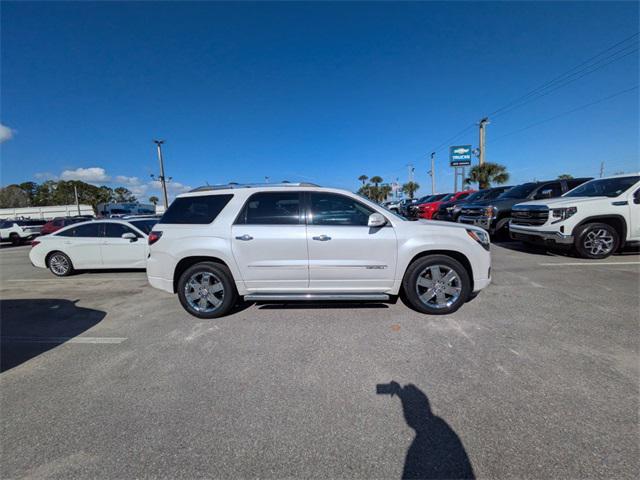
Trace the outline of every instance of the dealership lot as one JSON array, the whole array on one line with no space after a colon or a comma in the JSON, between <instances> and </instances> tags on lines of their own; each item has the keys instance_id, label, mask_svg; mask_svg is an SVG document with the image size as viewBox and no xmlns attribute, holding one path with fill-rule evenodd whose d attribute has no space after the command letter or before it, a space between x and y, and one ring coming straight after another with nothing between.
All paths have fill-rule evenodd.
<instances>
[{"instance_id":1,"label":"dealership lot","mask_svg":"<svg viewBox=\"0 0 640 480\"><path fill-rule=\"evenodd\" d=\"M371 477L400 478L404 471L424 477L435 476L444 463L470 463L476 477L596 477L636 478L640 473L638 434L640 256L635 251L596 262L524 249L518 242L493 245L493 285L450 317L431 317L417 314L402 304L255 305L239 307L234 314L217 320L199 320L186 314L175 297L148 287L144 271L89 272L61 279L28 264L28 246L0 249L2 315L2 478L39 477ZM405 390L405 415L399 397L377 394L377 385L393 381L418 388ZM427 398L432 411L447 424L427 415ZM442 443L451 447L439 452Z\"/></svg>"}]
</instances>

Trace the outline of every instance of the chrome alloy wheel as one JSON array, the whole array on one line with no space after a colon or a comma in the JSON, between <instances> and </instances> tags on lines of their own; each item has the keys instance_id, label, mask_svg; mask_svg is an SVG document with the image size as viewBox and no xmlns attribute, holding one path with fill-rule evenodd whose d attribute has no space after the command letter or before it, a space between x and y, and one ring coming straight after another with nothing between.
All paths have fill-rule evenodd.
<instances>
[{"instance_id":1,"label":"chrome alloy wheel","mask_svg":"<svg viewBox=\"0 0 640 480\"><path fill-rule=\"evenodd\" d=\"M614 239L610 232L603 228L599 229L595 229L587 233L583 241L583 246L590 254L596 256L609 254L613 248L614 243Z\"/></svg>"},{"instance_id":2,"label":"chrome alloy wheel","mask_svg":"<svg viewBox=\"0 0 640 480\"><path fill-rule=\"evenodd\" d=\"M462 290L462 283L458 274L451 267L444 265L431 265L423 270L417 277L416 286L416 291L421 301L427 306L438 309L446 308L452 306L460 297Z\"/></svg>"},{"instance_id":3,"label":"chrome alloy wheel","mask_svg":"<svg viewBox=\"0 0 640 480\"><path fill-rule=\"evenodd\" d=\"M52 271L57 275L63 276L69 271L70 265L68 260L65 255L59 254L53 254L49 260L49 266Z\"/></svg>"},{"instance_id":4,"label":"chrome alloy wheel","mask_svg":"<svg viewBox=\"0 0 640 480\"><path fill-rule=\"evenodd\" d=\"M205 313L209 313L214 311L222 304L224 297L224 288L222 283L218 277L212 273L208 272L195 272L188 280L185 285L184 290L185 297L191 308L198 312Z\"/></svg>"}]
</instances>

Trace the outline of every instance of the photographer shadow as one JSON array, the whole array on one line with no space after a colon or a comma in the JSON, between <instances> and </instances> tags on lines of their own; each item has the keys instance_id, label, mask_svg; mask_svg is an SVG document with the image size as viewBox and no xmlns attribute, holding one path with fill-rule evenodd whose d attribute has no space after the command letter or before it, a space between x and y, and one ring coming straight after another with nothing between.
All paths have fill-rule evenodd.
<instances>
[{"instance_id":1,"label":"photographer shadow","mask_svg":"<svg viewBox=\"0 0 640 480\"><path fill-rule=\"evenodd\" d=\"M401 387L396 381L386 385L378 385L378 394L384 394L397 395L401 400L405 422L417 433L407 452L402 478L407 479L476 479L472 466L462 442L458 436L445 420L432 413L428 398L421 390L411 384Z\"/></svg>"}]
</instances>

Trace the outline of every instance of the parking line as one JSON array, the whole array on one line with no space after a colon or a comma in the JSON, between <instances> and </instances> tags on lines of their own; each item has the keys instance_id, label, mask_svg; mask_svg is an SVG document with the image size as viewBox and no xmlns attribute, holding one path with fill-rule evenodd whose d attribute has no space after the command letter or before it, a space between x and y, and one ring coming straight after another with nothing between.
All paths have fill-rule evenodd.
<instances>
[{"instance_id":1,"label":"parking line","mask_svg":"<svg viewBox=\"0 0 640 480\"><path fill-rule=\"evenodd\" d=\"M640 262L595 262L591 263L585 262L572 262L562 263L559 262L555 263L539 263L538 266L590 266L613 265L640 265Z\"/></svg>"},{"instance_id":2,"label":"parking line","mask_svg":"<svg viewBox=\"0 0 640 480\"><path fill-rule=\"evenodd\" d=\"M60 344L64 343L87 344L119 344L128 339L125 337L85 337L81 336L77 337L37 337L15 336L10 336L8 337L2 337L2 342L11 343L25 343L48 344Z\"/></svg>"}]
</instances>

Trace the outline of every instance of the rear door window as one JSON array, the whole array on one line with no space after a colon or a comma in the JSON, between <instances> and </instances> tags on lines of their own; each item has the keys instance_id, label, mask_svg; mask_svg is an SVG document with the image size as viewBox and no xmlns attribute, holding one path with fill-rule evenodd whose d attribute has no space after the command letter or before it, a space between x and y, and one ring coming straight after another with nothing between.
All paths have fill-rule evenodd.
<instances>
[{"instance_id":1,"label":"rear door window","mask_svg":"<svg viewBox=\"0 0 640 480\"><path fill-rule=\"evenodd\" d=\"M299 192L261 192L253 195L248 199L235 224L260 225L292 225L299 224L301 220L300 196Z\"/></svg>"},{"instance_id":2,"label":"rear door window","mask_svg":"<svg viewBox=\"0 0 640 480\"><path fill-rule=\"evenodd\" d=\"M123 234L128 233L132 233L136 235L140 239L141 235L125 225L117 223L105 223L105 237L112 238L121 238Z\"/></svg>"},{"instance_id":3,"label":"rear door window","mask_svg":"<svg viewBox=\"0 0 640 480\"><path fill-rule=\"evenodd\" d=\"M55 234L57 236L72 237L82 238L86 238L103 237L103 230L102 223L96 222L90 224L82 225L72 228L61 231Z\"/></svg>"},{"instance_id":4,"label":"rear door window","mask_svg":"<svg viewBox=\"0 0 640 480\"><path fill-rule=\"evenodd\" d=\"M159 223L168 224L208 224L212 223L234 195L230 194L221 194L219 195L204 195L176 198L162 217Z\"/></svg>"}]
</instances>

